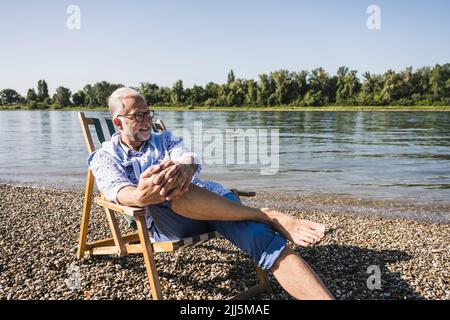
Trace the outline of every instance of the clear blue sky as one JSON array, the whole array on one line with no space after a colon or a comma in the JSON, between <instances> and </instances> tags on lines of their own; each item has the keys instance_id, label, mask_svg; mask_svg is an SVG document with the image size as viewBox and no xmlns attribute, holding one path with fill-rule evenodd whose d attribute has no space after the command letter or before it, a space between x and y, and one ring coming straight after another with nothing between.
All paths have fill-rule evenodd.
<instances>
[{"instance_id":1,"label":"clear blue sky","mask_svg":"<svg viewBox=\"0 0 450 320\"><path fill-rule=\"evenodd\" d=\"M51 94L59 84L68 87L73 91L80 89L86 84L104 80L133 86L145 81L170 86L178 79L183 79L186 87L195 84L203 85L210 81L225 83L227 73L232 67L237 77L257 78L258 74L283 68L291 70L310 69L322 66L330 73L335 73L339 66L346 65L361 72L368 71L380 73L390 68L398 70L408 66L418 67L450 62L450 0L415 1L393 0L388 1L374 0L259 1L216 1L210 0L174 1L86 1L82 0L60 1L7 1L1 0L0 8L0 89L13 88L25 95L28 88L35 87L38 79L47 79ZM368 5L377 4L381 10L381 30L369 30L366 26ZM67 7L72 4L78 5L81 10L81 30L67 30Z\"/></svg>"}]
</instances>

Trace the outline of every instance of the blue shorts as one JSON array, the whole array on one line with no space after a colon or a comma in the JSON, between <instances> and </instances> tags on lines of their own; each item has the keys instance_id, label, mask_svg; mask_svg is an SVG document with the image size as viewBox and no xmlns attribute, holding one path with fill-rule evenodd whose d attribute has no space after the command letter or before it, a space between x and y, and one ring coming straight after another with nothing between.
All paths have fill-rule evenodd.
<instances>
[{"instance_id":1,"label":"blue shorts","mask_svg":"<svg viewBox=\"0 0 450 320\"><path fill-rule=\"evenodd\" d=\"M213 231L217 231L231 242L249 255L263 270L270 270L286 246L286 239L281 235L271 229L268 225L251 221L216 221L196 220L184 217L171 210L171 202L167 201L156 205L148 206L152 215L153 222L149 228L150 233L157 242L164 241L178 240L187 237ZM228 193L224 197L236 202L241 202L233 193Z\"/></svg>"}]
</instances>

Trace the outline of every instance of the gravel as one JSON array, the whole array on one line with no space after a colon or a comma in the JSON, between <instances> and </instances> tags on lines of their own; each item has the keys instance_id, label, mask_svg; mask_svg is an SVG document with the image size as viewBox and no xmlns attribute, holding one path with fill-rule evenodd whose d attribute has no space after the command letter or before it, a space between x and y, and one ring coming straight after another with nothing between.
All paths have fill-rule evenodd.
<instances>
[{"instance_id":1,"label":"gravel","mask_svg":"<svg viewBox=\"0 0 450 320\"><path fill-rule=\"evenodd\" d=\"M317 210L317 206L300 197L271 196L266 194L243 201L254 206L269 206L301 218L311 219L326 224L330 231L322 243L312 248L294 248L309 263L337 299L450 299L449 281L450 277L450 224L394 218L376 217L362 214L352 214L347 202L343 204L337 198L333 202L334 210L328 205L326 210ZM138 255L130 255L122 258L111 256L89 256L80 261L76 257L76 251L83 199L83 191L64 190L0 184L2 199L0 203L0 299L149 299L150 292L142 257ZM165 299L227 299L242 290L256 284L252 262L241 251L224 239L214 239L200 246L180 250L174 253L159 253L155 257ZM103 210L97 207L92 212L89 234L89 241L111 236ZM277 284L273 276L269 275L273 291L271 296L264 294L257 298L283 300L292 298ZM125 223L121 223L121 229L128 233ZM379 205L380 209L389 210L389 206Z\"/></svg>"}]
</instances>

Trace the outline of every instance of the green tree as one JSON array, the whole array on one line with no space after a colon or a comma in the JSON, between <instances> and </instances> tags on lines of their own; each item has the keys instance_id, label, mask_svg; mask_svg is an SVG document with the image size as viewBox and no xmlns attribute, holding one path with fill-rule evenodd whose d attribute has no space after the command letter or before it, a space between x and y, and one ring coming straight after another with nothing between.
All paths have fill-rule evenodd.
<instances>
[{"instance_id":1,"label":"green tree","mask_svg":"<svg viewBox=\"0 0 450 320\"><path fill-rule=\"evenodd\" d=\"M245 105L251 106L256 105L257 101L258 85L254 80L250 79L251 80L245 80L245 85L247 89L245 95L245 102L244 100Z\"/></svg>"},{"instance_id":2,"label":"green tree","mask_svg":"<svg viewBox=\"0 0 450 320\"><path fill-rule=\"evenodd\" d=\"M85 105L88 106L92 107L99 106L99 103L97 102L96 95L94 88L93 89L92 85L88 84L83 89L84 94L85 92Z\"/></svg>"},{"instance_id":3,"label":"green tree","mask_svg":"<svg viewBox=\"0 0 450 320\"><path fill-rule=\"evenodd\" d=\"M273 83L275 87L275 90L273 94L273 98L275 102L275 104L280 105L285 105L290 103L292 99L292 96L294 92L292 84L292 80L291 75L288 70L280 70L271 73L271 78L273 79Z\"/></svg>"},{"instance_id":4,"label":"green tree","mask_svg":"<svg viewBox=\"0 0 450 320\"><path fill-rule=\"evenodd\" d=\"M73 94L72 97L73 105L78 107L87 105L86 104L86 96L85 92L80 90Z\"/></svg>"},{"instance_id":5,"label":"green tree","mask_svg":"<svg viewBox=\"0 0 450 320\"><path fill-rule=\"evenodd\" d=\"M19 103L23 98L22 98L18 92L12 89L5 89L1 91L0 92L0 99L2 104L5 105L11 105Z\"/></svg>"},{"instance_id":6,"label":"green tree","mask_svg":"<svg viewBox=\"0 0 450 320\"><path fill-rule=\"evenodd\" d=\"M361 87L360 93L358 99L358 103L362 105L381 105L381 91L383 87L383 80L382 76L378 75L371 74L370 72L365 72L363 75L364 80Z\"/></svg>"},{"instance_id":7,"label":"green tree","mask_svg":"<svg viewBox=\"0 0 450 320\"><path fill-rule=\"evenodd\" d=\"M190 104L193 105L203 105L206 99L205 98L205 91L203 87L202 86L194 85L190 91L189 95L188 93Z\"/></svg>"},{"instance_id":8,"label":"green tree","mask_svg":"<svg viewBox=\"0 0 450 320\"><path fill-rule=\"evenodd\" d=\"M38 101L41 102L45 102L46 99L48 103L49 97L48 88L47 84L45 80L39 80L37 86L38 91L37 93Z\"/></svg>"},{"instance_id":9,"label":"green tree","mask_svg":"<svg viewBox=\"0 0 450 320\"><path fill-rule=\"evenodd\" d=\"M309 72L304 70L303 70L299 72L293 72L292 75L292 92L291 94L292 98L291 103L295 105L304 105L303 100L305 96L309 89L309 85L308 80Z\"/></svg>"},{"instance_id":10,"label":"green tree","mask_svg":"<svg viewBox=\"0 0 450 320\"><path fill-rule=\"evenodd\" d=\"M400 95L399 85L400 83L400 79L397 73L393 70L389 70L383 74L383 87L381 91L381 97L384 104L389 104L394 101L398 99L399 99Z\"/></svg>"},{"instance_id":11,"label":"green tree","mask_svg":"<svg viewBox=\"0 0 450 320\"><path fill-rule=\"evenodd\" d=\"M168 105L172 103L171 96L172 92L171 88L167 87L160 87L157 91L157 101L163 105Z\"/></svg>"},{"instance_id":12,"label":"green tree","mask_svg":"<svg viewBox=\"0 0 450 320\"><path fill-rule=\"evenodd\" d=\"M185 100L185 91L183 85L183 81L181 80L177 80L179 81L176 81L172 89L171 96L171 101L174 105L178 105L182 104Z\"/></svg>"},{"instance_id":13,"label":"green tree","mask_svg":"<svg viewBox=\"0 0 450 320\"><path fill-rule=\"evenodd\" d=\"M58 106L65 107L70 106L71 104L70 97L71 99L71 91L67 88L61 86L57 88L53 98L54 103Z\"/></svg>"},{"instance_id":14,"label":"green tree","mask_svg":"<svg viewBox=\"0 0 450 320\"><path fill-rule=\"evenodd\" d=\"M336 83L336 79L329 76L329 74L322 68L318 68L311 71L309 82L309 89L305 98L306 105L313 106L321 106L334 103L335 101L336 90L335 89Z\"/></svg>"},{"instance_id":15,"label":"green tree","mask_svg":"<svg viewBox=\"0 0 450 320\"><path fill-rule=\"evenodd\" d=\"M420 68L414 73L415 77L415 93L417 93L421 95L422 96L426 96L430 94L431 94L431 86L430 82L431 74L432 72L430 67L422 67L424 68Z\"/></svg>"},{"instance_id":16,"label":"green tree","mask_svg":"<svg viewBox=\"0 0 450 320\"><path fill-rule=\"evenodd\" d=\"M323 106L325 103L324 97L320 91L316 92L312 91L314 90L309 90L306 94L304 98L304 105L307 106Z\"/></svg>"},{"instance_id":17,"label":"green tree","mask_svg":"<svg viewBox=\"0 0 450 320\"><path fill-rule=\"evenodd\" d=\"M359 92L361 88L361 84L357 76L357 71L353 70L351 71L345 66L339 68L337 72L336 91L336 103L343 105L352 105L356 103Z\"/></svg>"},{"instance_id":18,"label":"green tree","mask_svg":"<svg viewBox=\"0 0 450 320\"><path fill-rule=\"evenodd\" d=\"M235 76L233 70L231 69L227 76L227 84L229 84L235 81Z\"/></svg>"},{"instance_id":19,"label":"green tree","mask_svg":"<svg viewBox=\"0 0 450 320\"><path fill-rule=\"evenodd\" d=\"M121 84L112 84L106 81L102 81L97 83L92 87L95 95L95 100L98 106L107 106L109 96L117 89L124 86Z\"/></svg>"},{"instance_id":20,"label":"green tree","mask_svg":"<svg viewBox=\"0 0 450 320\"><path fill-rule=\"evenodd\" d=\"M228 84L223 84L219 86L219 92L218 97L216 101L216 105L219 106L227 106L229 105L228 102L231 97L232 96L228 97L228 96L230 92L230 88L229 88Z\"/></svg>"},{"instance_id":21,"label":"green tree","mask_svg":"<svg viewBox=\"0 0 450 320\"><path fill-rule=\"evenodd\" d=\"M272 94L274 90L269 75L263 73L259 75L258 87L257 98L257 104L261 106L265 106L270 105L269 103L269 99Z\"/></svg>"},{"instance_id":22,"label":"green tree","mask_svg":"<svg viewBox=\"0 0 450 320\"><path fill-rule=\"evenodd\" d=\"M437 98L441 98L450 97L450 64L441 65L437 64L431 71L430 79L430 83L432 94L436 96Z\"/></svg>"},{"instance_id":23,"label":"green tree","mask_svg":"<svg viewBox=\"0 0 450 320\"><path fill-rule=\"evenodd\" d=\"M139 91L145 99L148 104L151 105L158 104L156 103L161 102L163 101L159 101L158 93L159 87L158 85L151 83L144 82L140 84Z\"/></svg>"},{"instance_id":24,"label":"green tree","mask_svg":"<svg viewBox=\"0 0 450 320\"><path fill-rule=\"evenodd\" d=\"M36 93L34 88L29 88L31 89L28 89L26 98L27 98L28 103L31 103L32 101L36 102L38 101L38 97Z\"/></svg>"},{"instance_id":25,"label":"green tree","mask_svg":"<svg viewBox=\"0 0 450 320\"><path fill-rule=\"evenodd\" d=\"M226 85L227 87L226 94L224 94L227 106L241 106L244 104L246 93L246 89L244 81L241 79L236 79L236 80Z\"/></svg>"},{"instance_id":26,"label":"green tree","mask_svg":"<svg viewBox=\"0 0 450 320\"><path fill-rule=\"evenodd\" d=\"M210 82L206 84L204 92L205 94L205 103L203 103L207 106L214 106L218 105L218 100L220 93L221 89L220 85L217 84L212 82Z\"/></svg>"}]
</instances>

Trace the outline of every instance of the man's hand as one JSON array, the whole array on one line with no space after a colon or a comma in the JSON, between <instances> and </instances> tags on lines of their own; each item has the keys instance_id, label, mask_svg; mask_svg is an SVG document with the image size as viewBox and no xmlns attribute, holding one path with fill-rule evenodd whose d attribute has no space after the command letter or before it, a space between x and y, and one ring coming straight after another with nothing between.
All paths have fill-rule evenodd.
<instances>
[{"instance_id":1,"label":"man's hand","mask_svg":"<svg viewBox=\"0 0 450 320\"><path fill-rule=\"evenodd\" d=\"M166 200L172 200L177 198L189 190L189 186L191 182L193 176L195 172L195 164L189 164L181 163L170 160L161 163L162 171L158 174L154 180L154 184L159 184L161 187L160 196L165 197Z\"/></svg>"},{"instance_id":2,"label":"man's hand","mask_svg":"<svg viewBox=\"0 0 450 320\"><path fill-rule=\"evenodd\" d=\"M164 197L160 195L161 189L161 185L156 183L155 182L156 175L163 170L162 165L154 165L149 168L140 175L138 185L135 191L135 199L136 203L140 206L146 206L151 204L160 203L166 200Z\"/></svg>"},{"instance_id":3,"label":"man's hand","mask_svg":"<svg viewBox=\"0 0 450 320\"><path fill-rule=\"evenodd\" d=\"M139 176L139 182L137 186L126 186L120 189L116 196L118 203L123 205L130 206L136 206L143 207L148 205L160 203L165 201L165 198L160 195L161 185L154 182L155 179L158 173L160 173L163 169L161 165L156 165L150 167Z\"/></svg>"}]
</instances>

